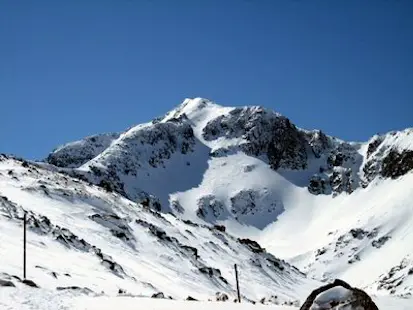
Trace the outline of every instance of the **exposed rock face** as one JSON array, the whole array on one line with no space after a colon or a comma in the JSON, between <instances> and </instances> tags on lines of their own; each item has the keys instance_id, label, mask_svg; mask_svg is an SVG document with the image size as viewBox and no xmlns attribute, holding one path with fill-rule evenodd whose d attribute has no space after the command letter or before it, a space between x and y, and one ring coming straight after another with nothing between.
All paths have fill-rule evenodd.
<instances>
[{"instance_id":1,"label":"exposed rock face","mask_svg":"<svg viewBox=\"0 0 413 310\"><path fill-rule=\"evenodd\" d=\"M301 307L300 310L372 310L378 310L378 308L368 294L361 290L353 287L341 280L336 279L334 282L321 287L313 291Z\"/></svg>"},{"instance_id":2,"label":"exposed rock face","mask_svg":"<svg viewBox=\"0 0 413 310\"><path fill-rule=\"evenodd\" d=\"M234 108L229 114L220 116L214 119L207 124L203 130L203 136L205 140L211 141L221 137L229 138L242 138L245 142L239 145L240 149L246 153L253 156L266 156L269 164L275 170L281 167L291 169L304 169L307 165L306 141L304 137L304 133L299 131L287 118L277 113L266 110L260 107Z\"/></svg>"},{"instance_id":3,"label":"exposed rock face","mask_svg":"<svg viewBox=\"0 0 413 310\"><path fill-rule=\"evenodd\" d=\"M308 188L309 192L315 195L326 194L328 189L329 181L329 180L324 177L320 175L316 174L317 175L312 176L309 182Z\"/></svg>"},{"instance_id":4,"label":"exposed rock face","mask_svg":"<svg viewBox=\"0 0 413 310\"><path fill-rule=\"evenodd\" d=\"M80 169L75 170L69 174L83 179L100 186L109 191L114 191L132 200L148 203L148 207L158 210L161 206L156 202L157 198L150 193L147 194L143 192L139 185L144 186L136 180L142 180L143 176L148 176L155 169L164 169L172 157L179 157L193 152L197 141L191 126L187 121L185 115L178 118L173 118L164 123L146 124L137 126L132 128L123 134L105 150L82 166ZM162 206L166 210L170 210L168 206Z\"/></svg>"},{"instance_id":5,"label":"exposed rock face","mask_svg":"<svg viewBox=\"0 0 413 310\"><path fill-rule=\"evenodd\" d=\"M413 286L405 285L405 282L407 282L413 278L413 260L407 256L397 265L393 267L386 273L380 276L380 278L377 284L377 290L385 290L389 291L391 295L395 295L405 297L411 297L413 293ZM404 288L400 288L404 286Z\"/></svg>"},{"instance_id":6,"label":"exposed rock face","mask_svg":"<svg viewBox=\"0 0 413 310\"><path fill-rule=\"evenodd\" d=\"M215 296L216 301L220 301L224 302L229 300L229 298L227 294L226 293L218 292L217 292Z\"/></svg>"},{"instance_id":7,"label":"exposed rock face","mask_svg":"<svg viewBox=\"0 0 413 310\"><path fill-rule=\"evenodd\" d=\"M57 148L53 152L49 154L45 161L49 163L59 167L75 168L79 167L85 163L92 159L109 147L112 142L121 135L118 133L111 133L107 134L103 134L91 136L85 138L81 140L69 143Z\"/></svg>"},{"instance_id":8,"label":"exposed rock face","mask_svg":"<svg viewBox=\"0 0 413 310\"><path fill-rule=\"evenodd\" d=\"M109 229L112 235L117 238L127 243L130 241L136 241L132 233L132 230L128 224L128 221L114 214L94 214L88 217L99 224Z\"/></svg>"},{"instance_id":9,"label":"exposed rock face","mask_svg":"<svg viewBox=\"0 0 413 310\"><path fill-rule=\"evenodd\" d=\"M390 178L394 179L399 177L405 174L413 169L413 151L409 150L405 150L401 152L395 150L391 150L387 156L383 161L382 166L381 175L386 178Z\"/></svg>"},{"instance_id":10,"label":"exposed rock face","mask_svg":"<svg viewBox=\"0 0 413 310\"><path fill-rule=\"evenodd\" d=\"M245 190L241 191L231 198L231 211L235 214L244 214L242 215L253 213L256 207L256 202L257 196L259 196L257 192L252 190Z\"/></svg>"},{"instance_id":11,"label":"exposed rock face","mask_svg":"<svg viewBox=\"0 0 413 310\"><path fill-rule=\"evenodd\" d=\"M283 206L277 204L277 201L271 199L271 196L267 196L266 191L246 190L241 190L230 198L231 206L231 212L240 220L249 216L253 216L261 212L264 212L270 216L270 214L275 217L279 213L283 210Z\"/></svg>"},{"instance_id":12,"label":"exposed rock face","mask_svg":"<svg viewBox=\"0 0 413 310\"><path fill-rule=\"evenodd\" d=\"M320 158L323 153L327 150L333 147L332 146L331 138L327 137L323 132L319 130L314 130L316 131L308 132L306 135L307 140L315 157Z\"/></svg>"},{"instance_id":13,"label":"exposed rock face","mask_svg":"<svg viewBox=\"0 0 413 310\"><path fill-rule=\"evenodd\" d=\"M198 201L198 205L197 216L203 219L207 218L213 221L218 220L223 218L227 212L224 205L221 201L217 200L215 196L211 195L201 197Z\"/></svg>"},{"instance_id":14,"label":"exposed rock face","mask_svg":"<svg viewBox=\"0 0 413 310\"><path fill-rule=\"evenodd\" d=\"M373 137L366 145L362 143L348 143L327 135L319 130L307 131L296 127L288 118L270 110L257 106L238 108L226 108L220 107L205 99L198 98L193 100L188 99L178 107L165 115L151 122L130 128L122 134L116 133L92 136L63 146L52 152L47 158L47 162L59 167L74 168L71 172L64 168L65 172L100 186L109 191L114 191L132 200L139 200L143 190L159 197L162 206L158 205L154 196L149 199L149 207L159 211L183 213L184 211L177 201L170 207L167 198L172 192L180 192L189 188L176 188L166 194L158 191L151 186L145 186L145 182L164 169L168 169L181 160L186 166L179 166L178 171L184 170L188 166L198 169L200 161L196 163L199 148L206 147L205 157L222 157L241 152L264 161L274 170L294 170L294 173L304 169L303 174L308 182L299 186L306 186L309 192L316 195L337 195L341 193L351 193L361 186L365 187L377 177L388 178L397 178L413 170L413 149L409 135L413 133L412 129ZM200 198L197 215L202 218L218 219L225 216L221 210L220 201L210 197ZM249 203L242 212L254 210L253 205L257 200L250 189L244 189L242 200ZM255 165L243 166L245 173L255 170ZM208 115L211 105L215 105L212 109L215 113ZM215 109L221 109L222 113L218 114ZM193 131L196 127L197 138Z\"/></svg>"},{"instance_id":15,"label":"exposed rock face","mask_svg":"<svg viewBox=\"0 0 413 310\"><path fill-rule=\"evenodd\" d=\"M330 177L330 185L334 194L338 194L343 192L352 193L353 189L353 185L352 185L354 181L351 176L352 170L348 168L347 169L343 168L344 169L335 170Z\"/></svg>"},{"instance_id":16,"label":"exposed rock face","mask_svg":"<svg viewBox=\"0 0 413 310\"><path fill-rule=\"evenodd\" d=\"M367 154L366 155L368 159L375 151L376 151L379 146L383 141L384 140L383 137L379 136L374 136L370 141L369 145L368 146Z\"/></svg>"},{"instance_id":17,"label":"exposed rock face","mask_svg":"<svg viewBox=\"0 0 413 310\"><path fill-rule=\"evenodd\" d=\"M152 298L161 299L165 299L165 296L163 292L159 292L154 294L150 297Z\"/></svg>"},{"instance_id":18,"label":"exposed rock face","mask_svg":"<svg viewBox=\"0 0 413 310\"><path fill-rule=\"evenodd\" d=\"M6 280L1 280L0 278L0 287L15 287L14 283L12 281Z\"/></svg>"},{"instance_id":19,"label":"exposed rock face","mask_svg":"<svg viewBox=\"0 0 413 310\"><path fill-rule=\"evenodd\" d=\"M320 166L319 172L310 178L308 188L309 192L316 195L323 194L331 194L336 195L344 192L348 193L352 193L359 185L358 171L360 168L362 161L361 155L358 152L358 145L354 145L344 142L337 142L333 143L330 137L329 143L324 143L323 155L326 160L324 165Z\"/></svg>"},{"instance_id":20,"label":"exposed rock face","mask_svg":"<svg viewBox=\"0 0 413 310\"><path fill-rule=\"evenodd\" d=\"M239 242L244 245L248 247L252 252L257 253L262 253L265 251L259 244L259 243L253 240L247 239L238 239Z\"/></svg>"},{"instance_id":21,"label":"exposed rock face","mask_svg":"<svg viewBox=\"0 0 413 310\"><path fill-rule=\"evenodd\" d=\"M363 179L362 186L365 187L374 179L379 176L383 178L390 178L395 179L404 175L413 170L413 146L410 138L413 133L413 129L407 129L400 132L391 132L382 136L376 136L371 139L368 146L365 163L363 167Z\"/></svg>"},{"instance_id":22,"label":"exposed rock face","mask_svg":"<svg viewBox=\"0 0 413 310\"><path fill-rule=\"evenodd\" d=\"M161 211L162 207L160 202L158 198L152 195L142 191L137 194L138 199L137 197L136 202L139 203L145 207L157 212Z\"/></svg>"}]
</instances>

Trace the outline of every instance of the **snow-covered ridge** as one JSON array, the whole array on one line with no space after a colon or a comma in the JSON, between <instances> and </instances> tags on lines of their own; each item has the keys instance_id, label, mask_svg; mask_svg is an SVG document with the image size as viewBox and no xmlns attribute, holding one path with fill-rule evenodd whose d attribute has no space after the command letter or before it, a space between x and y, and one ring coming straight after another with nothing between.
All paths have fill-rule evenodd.
<instances>
[{"instance_id":1,"label":"snow-covered ridge","mask_svg":"<svg viewBox=\"0 0 413 310\"><path fill-rule=\"evenodd\" d=\"M110 146L113 141L119 137L120 133L110 133L106 134L100 134L86 137L84 139L68 143L58 147L49 154L46 160L49 163L60 167L75 168L79 167L95 157L101 153Z\"/></svg>"},{"instance_id":2,"label":"snow-covered ridge","mask_svg":"<svg viewBox=\"0 0 413 310\"><path fill-rule=\"evenodd\" d=\"M366 185L379 175L386 178L396 178L405 174L413 169L413 128L409 128L399 132L393 131L381 136L376 135L370 139L365 156L365 159L363 167L364 177L364 187Z\"/></svg>"},{"instance_id":3,"label":"snow-covered ridge","mask_svg":"<svg viewBox=\"0 0 413 310\"><path fill-rule=\"evenodd\" d=\"M267 164L273 170L295 171L295 183L307 188L311 194L330 194L351 193L362 185L367 186L376 176L386 177L404 174L412 169L410 153L397 154L389 151L393 148L408 150L412 146L411 129L400 132L394 132L378 137L374 137L367 143L349 143L326 135L320 130L308 131L297 127L287 118L277 113L258 106L239 108L222 107L206 98L185 99L183 103L163 116L151 122L133 127L123 134L99 135L68 144L50 154L46 161L57 166L79 168L79 172L84 175L92 182L98 184L102 182L130 198L135 199L144 191L159 197L165 210L169 210L169 195L193 188L201 182L200 175L206 170L205 163L213 157L229 156L238 152L255 157ZM164 186L161 191L148 184L167 179L176 184L182 176L191 174L182 163L196 170L197 176L192 184L187 182L181 186ZM178 172L169 171L177 160L181 166ZM169 170L160 174L159 167ZM195 168L191 163L194 159L197 163ZM378 141L382 142L377 150ZM400 164L406 168L399 169Z\"/></svg>"},{"instance_id":4,"label":"snow-covered ridge","mask_svg":"<svg viewBox=\"0 0 413 310\"><path fill-rule=\"evenodd\" d=\"M216 292L226 293L234 299L235 289L233 265L237 264L240 271L240 282L242 295L245 300L257 300L265 297L269 298L276 291L280 302L301 299L316 284L295 268L267 252L257 242L243 238L237 238L226 232L223 226L202 225L167 214L162 214L126 199L119 195L62 174L22 161L1 157L0 162L0 280L12 281L16 285L20 285L17 279L21 276L21 237L23 212L28 212L28 275L40 288L50 290L65 289L87 294L98 294L103 291L105 295L129 294L150 296L161 291L167 296L182 299L188 296L205 300L214 296Z\"/></svg>"},{"instance_id":5,"label":"snow-covered ridge","mask_svg":"<svg viewBox=\"0 0 413 310\"><path fill-rule=\"evenodd\" d=\"M210 224L225 225L228 231L240 237L260 240L269 249L303 269L311 276L323 279L341 276L354 285L360 285L371 290L398 295L408 295L412 290L408 252L413 234L410 222L404 220L411 216L411 179L413 167L413 128L376 136L366 142L348 142L329 136L318 130L309 131L295 126L287 117L259 106L235 108L221 106L207 99L197 98L186 100L176 108L154 121L130 128L110 143L108 147L78 168L60 169L66 173L121 194L152 209L203 225ZM376 266L374 272L366 274L363 280L358 276L369 265ZM382 256L390 257L384 263L378 263ZM403 282L394 287L401 275ZM360 231L361 235L353 238L353 233ZM48 167L50 171L58 168Z\"/></svg>"}]
</instances>

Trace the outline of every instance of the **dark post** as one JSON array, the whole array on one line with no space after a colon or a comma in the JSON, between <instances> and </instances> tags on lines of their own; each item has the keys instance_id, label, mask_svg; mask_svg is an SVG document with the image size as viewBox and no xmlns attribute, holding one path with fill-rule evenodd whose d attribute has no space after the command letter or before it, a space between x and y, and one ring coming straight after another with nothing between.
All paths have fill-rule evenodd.
<instances>
[{"instance_id":1,"label":"dark post","mask_svg":"<svg viewBox=\"0 0 413 310\"><path fill-rule=\"evenodd\" d=\"M240 295L239 284L238 275L237 266L238 265L234 264L235 273L236 281L237 295L238 299L238 303L241 303L241 299Z\"/></svg>"},{"instance_id":2,"label":"dark post","mask_svg":"<svg viewBox=\"0 0 413 310\"><path fill-rule=\"evenodd\" d=\"M23 274L24 281L26 278L26 212L24 212L24 219L23 236L23 241L24 245L23 254Z\"/></svg>"}]
</instances>

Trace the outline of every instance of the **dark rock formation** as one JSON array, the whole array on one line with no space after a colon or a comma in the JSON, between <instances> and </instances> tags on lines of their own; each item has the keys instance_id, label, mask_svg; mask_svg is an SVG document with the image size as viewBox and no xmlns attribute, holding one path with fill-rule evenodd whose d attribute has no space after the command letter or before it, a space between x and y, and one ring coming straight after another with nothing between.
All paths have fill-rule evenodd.
<instances>
[{"instance_id":1,"label":"dark rock formation","mask_svg":"<svg viewBox=\"0 0 413 310\"><path fill-rule=\"evenodd\" d=\"M200 198L199 198L197 202L198 208L196 213L199 218L205 219L209 218L213 221L217 219L221 219L225 215L226 211L224 204L220 201L216 199L214 195L208 195Z\"/></svg>"},{"instance_id":2,"label":"dark rock formation","mask_svg":"<svg viewBox=\"0 0 413 310\"><path fill-rule=\"evenodd\" d=\"M405 150L400 152L394 149L389 152L389 153L383 160L382 164L381 175L386 178L390 178L395 179L405 174L413 169L413 151L409 150Z\"/></svg>"},{"instance_id":3,"label":"dark rock formation","mask_svg":"<svg viewBox=\"0 0 413 310\"><path fill-rule=\"evenodd\" d=\"M14 283L12 281L6 280L1 280L0 278L0 287L15 287Z\"/></svg>"},{"instance_id":4,"label":"dark rock formation","mask_svg":"<svg viewBox=\"0 0 413 310\"><path fill-rule=\"evenodd\" d=\"M27 279L25 279L21 282L24 284L31 287L37 288L39 287L34 281Z\"/></svg>"},{"instance_id":5,"label":"dark rock formation","mask_svg":"<svg viewBox=\"0 0 413 310\"><path fill-rule=\"evenodd\" d=\"M229 300L229 298L227 294L221 292L217 292L215 296L215 300L218 301L225 302Z\"/></svg>"},{"instance_id":6,"label":"dark rock formation","mask_svg":"<svg viewBox=\"0 0 413 310\"><path fill-rule=\"evenodd\" d=\"M228 281L221 275L221 271L218 269L205 266L206 267L200 267L198 270L203 274L211 278L216 278L223 282L223 283L228 284Z\"/></svg>"},{"instance_id":7,"label":"dark rock formation","mask_svg":"<svg viewBox=\"0 0 413 310\"><path fill-rule=\"evenodd\" d=\"M402 285L405 281L410 279L413 275L413 262L410 258L406 257L397 265L393 267L386 273L380 276L377 288L380 290L385 290L389 291L391 295L396 295L398 287ZM413 292L412 288L411 288L401 294L401 296L411 296L412 292Z\"/></svg>"},{"instance_id":8,"label":"dark rock formation","mask_svg":"<svg viewBox=\"0 0 413 310\"><path fill-rule=\"evenodd\" d=\"M165 296L163 292L157 292L159 293L155 293L150 297L152 298L161 299L165 299Z\"/></svg>"},{"instance_id":9,"label":"dark rock formation","mask_svg":"<svg viewBox=\"0 0 413 310\"><path fill-rule=\"evenodd\" d=\"M226 231L226 227L223 225L215 225L212 227L216 230L221 231L219 232L224 232Z\"/></svg>"},{"instance_id":10,"label":"dark rock formation","mask_svg":"<svg viewBox=\"0 0 413 310\"><path fill-rule=\"evenodd\" d=\"M157 212L160 212L162 208L161 204L158 198L148 193L141 191L141 192L137 194L137 197L136 202L141 204L144 207Z\"/></svg>"},{"instance_id":11,"label":"dark rock formation","mask_svg":"<svg viewBox=\"0 0 413 310\"><path fill-rule=\"evenodd\" d=\"M220 116L209 122L203 130L203 136L207 141L211 141L220 137L233 138L235 137L242 138L247 141L239 146L240 149L249 155L256 156L266 156L271 167L275 170L281 167L291 169L304 169L307 165L307 152L306 148L307 142L303 132L299 131L287 118L271 111L266 110L260 107L247 107L232 110L229 114ZM221 152L224 156L226 152Z\"/></svg>"},{"instance_id":12,"label":"dark rock formation","mask_svg":"<svg viewBox=\"0 0 413 310\"><path fill-rule=\"evenodd\" d=\"M308 189L309 192L315 195L325 194L327 190L328 182L322 176L318 175L313 175L315 176L312 176L309 182Z\"/></svg>"},{"instance_id":13,"label":"dark rock formation","mask_svg":"<svg viewBox=\"0 0 413 310\"><path fill-rule=\"evenodd\" d=\"M312 292L301 307L300 310L320 309L327 310L333 310L344 301L349 310L379 310L369 295L363 291L359 289L351 287L347 282L337 279L332 283L328 284L317 289ZM333 299L329 302L329 306L327 308L325 303L323 308L314 306L313 307L314 303L319 295L335 287L341 287L350 291L349 297L348 295L345 301Z\"/></svg>"},{"instance_id":14,"label":"dark rock formation","mask_svg":"<svg viewBox=\"0 0 413 310\"><path fill-rule=\"evenodd\" d=\"M66 144L58 148L48 155L45 161L53 165L60 167L79 167L85 163L92 159L109 147L111 142L119 137L119 133L111 133L109 134L103 134L87 137L82 140Z\"/></svg>"},{"instance_id":15,"label":"dark rock formation","mask_svg":"<svg viewBox=\"0 0 413 310\"><path fill-rule=\"evenodd\" d=\"M376 150L377 150L379 146L383 141L383 137L377 136L376 135L371 141L368 146L367 154L366 155L368 159Z\"/></svg>"},{"instance_id":16,"label":"dark rock formation","mask_svg":"<svg viewBox=\"0 0 413 310\"><path fill-rule=\"evenodd\" d=\"M82 287L74 286L70 286L66 287L56 287L56 290L60 291L64 291L67 290L77 292L88 295L89 294L94 293L93 290L90 289L86 287L80 288Z\"/></svg>"},{"instance_id":17,"label":"dark rock formation","mask_svg":"<svg viewBox=\"0 0 413 310\"><path fill-rule=\"evenodd\" d=\"M239 242L244 245L248 247L252 252L257 253L262 253L265 251L258 243L258 242L248 239L238 239Z\"/></svg>"}]
</instances>

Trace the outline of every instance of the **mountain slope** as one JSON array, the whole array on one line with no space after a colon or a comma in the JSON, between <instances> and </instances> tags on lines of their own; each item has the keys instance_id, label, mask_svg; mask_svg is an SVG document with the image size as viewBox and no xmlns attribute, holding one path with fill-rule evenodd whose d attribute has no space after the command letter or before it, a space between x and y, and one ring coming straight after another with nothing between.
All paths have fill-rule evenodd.
<instances>
[{"instance_id":1,"label":"mountain slope","mask_svg":"<svg viewBox=\"0 0 413 310\"><path fill-rule=\"evenodd\" d=\"M71 142L61 146L57 148L50 153L46 160L51 164L55 165L59 167L75 168L79 167L85 163L92 159L99 154L109 147L111 143L119 137L119 133L111 133L109 134L103 134L90 136L78 141Z\"/></svg>"},{"instance_id":2,"label":"mountain slope","mask_svg":"<svg viewBox=\"0 0 413 310\"><path fill-rule=\"evenodd\" d=\"M134 127L122 134L100 153L79 167L51 168L119 193L129 199L142 203L152 209L201 224L224 224L229 232L239 237L258 239L274 253L303 268L309 275L320 279L342 277L353 285L360 285L374 291L407 296L412 291L411 260L409 256L413 242L413 227L410 223L412 209L413 129L376 136L366 142L348 142L329 136L318 130L309 131L296 127L287 117L261 107L230 108L220 106L206 99L186 99L180 106L154 121ZM368 266L375 266L372 272L363 272Z\"/></svg>"},{"instance_id":3,"label":"mountain slope","mask_svg":"<svg viewBox=\"0 0 413 310\"><path fill-rule=\"evenodd\" d=\"M170 214L162 214L128 200L120 195L89 184L83 181L58 173L46 166L18 160L2 156L0 160L0 279L10 281L20 286L17 276L21 276L22 214L27 211L28 223L28 276L44 290L72 290L76 293L91 294L103 292L109 295L116 295L118 291L147 296L160 292L175 298L185 298L190 295L196 298L207 299L213 297L216 292L224 292L235 297L233 263L239 266L241 291L245 299L255 300L270 296L277 292L280 302L301 299L317 283L308 279L298 270L263 250L259 245L248 239L238 239L225 232L223 228L196 224L176 217Z\"/></svg>"}]
</instances>

